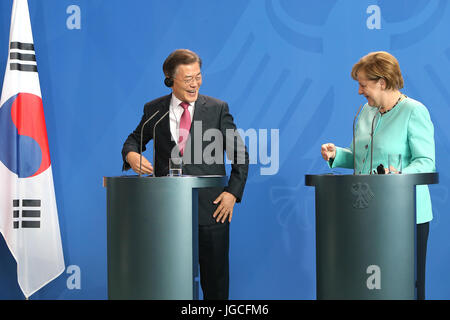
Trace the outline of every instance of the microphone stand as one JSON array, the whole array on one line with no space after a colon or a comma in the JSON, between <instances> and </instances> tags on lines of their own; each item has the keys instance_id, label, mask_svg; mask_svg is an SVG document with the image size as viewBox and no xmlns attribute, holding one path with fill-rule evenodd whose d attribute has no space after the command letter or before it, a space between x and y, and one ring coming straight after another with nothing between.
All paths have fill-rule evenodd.
<instances>
[{"instance_id":1,"label":"microphone stand","mask_svg":"<svg viewBox=\"0 0 450 320\"><path fill-rule=\"evenodd\" d=\"M376 118L379 111L378 110L375 114L375 116L373 118L371 128L371 149L370 166L370 175L372 175L373 165L373 144L374 126L374 122Z\"/></svg>"},{"instance_id":2,"label":"microphone stand","mask_svg":"<svg viewBox=\"0 0 450 320\"><path fill-rule=\"evenodd\" d=\"M170 110L170 108L155 124L153 128L153 164L155 167L156 170L155 158L156 142L156 132L155 130L160 121L167 116Z\"/></svg>"},{"instance_id":3,"label":"microphone stand","mask_svg":"<svg viewBox=\"0 0 450 320\"><path fill-rule=\"evenodd\" d=\"M353 152L354 168L353 175L356 175L356 166L355 143L355 126L356 120L360 112L363 105L364 104L361 104L353 121Z\"/></svg>"}]
</instances>

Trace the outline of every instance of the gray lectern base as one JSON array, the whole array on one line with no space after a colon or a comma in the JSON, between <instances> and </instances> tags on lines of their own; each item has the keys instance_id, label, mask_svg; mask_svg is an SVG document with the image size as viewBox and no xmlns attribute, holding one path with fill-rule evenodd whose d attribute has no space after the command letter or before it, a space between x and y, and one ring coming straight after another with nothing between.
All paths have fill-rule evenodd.
<instances>
[{"instance_id":1,"label":"gray lectern base","mask_svg":"<svg viewBox=\"0 0 450 320\"><path fill-rule=\"evenodd\" d=\"M107 196L108 294L109 299L173 299L192 300L198 299L199 282L198 275L198 188L226 186L226 176L182 177L152 177L122 176L122 177L106 177Z\"/></svg>"},{"instance_id":2,"label":"gray lectern base","mask_svg":"<svg viewBox=\"0 0 450 320\"><path fill-rule=\"evenodd\" d=\"M316 265L317 299L415 299L416 265L415 251L416 211L415 185L438 183L438 173L375 175L306 175L305 184L316 188Z\"/></svg>"}]
</instances>

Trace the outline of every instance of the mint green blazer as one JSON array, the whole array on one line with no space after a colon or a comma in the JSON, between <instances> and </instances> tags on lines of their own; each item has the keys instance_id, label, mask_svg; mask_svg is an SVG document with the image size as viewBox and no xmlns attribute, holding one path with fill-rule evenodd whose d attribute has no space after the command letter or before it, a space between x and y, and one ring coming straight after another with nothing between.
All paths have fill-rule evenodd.
<instances>
[{"instance_id":1,"label":"mint green blazer","mask_svg":"<svg viewBox=\"0 0 450 320\"><path fill-rule=\"evenodd\" d=\"M373 143L373 171L380 164L388 168L388 154L402 154L402 174L435 172L435 154L434 127L427 109L422 103L408 97L400 101L396 107L383 115L379 113L377 108L364 105L355 128L355 166L357 174L370 174L370 160L371 146L370 137L372 122L375 116ZM416 205L417 223L424 223L432 220L432 206L428 187L427 185L416 186ZM334 160L329 160L330 168L340 167L353 169L353 140L350 148L336 147L336 156Z\"/></svg>"}]
</instances>

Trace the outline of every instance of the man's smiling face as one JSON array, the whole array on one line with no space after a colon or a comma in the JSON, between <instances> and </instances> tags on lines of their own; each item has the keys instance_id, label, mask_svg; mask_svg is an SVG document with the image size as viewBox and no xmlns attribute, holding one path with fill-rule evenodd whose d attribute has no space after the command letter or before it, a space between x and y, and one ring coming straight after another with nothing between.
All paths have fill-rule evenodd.
<instances>
[{"instance_id":1,"label":"man's smiling face","mask_svg":"<svg viewBox=\"0 0 450 320\"><path fill-rule=\"evenodd\" d=\"M186 102L191 103L196 101L198 97L199 89L202 83L202 77L200 67L198 62L190 64L182 64L177 67L174 78L174 82L172 87L173 93L179 100Z\"/></svg>"}]
</instances>

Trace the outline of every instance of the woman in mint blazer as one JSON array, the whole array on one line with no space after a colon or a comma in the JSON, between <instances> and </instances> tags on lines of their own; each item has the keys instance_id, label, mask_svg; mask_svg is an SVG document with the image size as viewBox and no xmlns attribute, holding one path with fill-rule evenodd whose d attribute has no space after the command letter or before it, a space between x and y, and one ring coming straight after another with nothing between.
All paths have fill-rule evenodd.
<instances>
[{"instance_id":1,"label":"woman in mint blazer","mask_svg":"<svg viewBox=\"0 0 450 320\"><path fill-rule=\"evenodd\" d=\"M435 171L435 155L434 128L428 111L422 103L406 96L399 91L403 86L403 80L398 62L395 57L386 52L372 52L362 58L354 66L351 73L353 79L359 82L359 94L365 96L368 102L362 108L355 129L355 138L353 151L353 140L350 148L337 147L331 143L324 144L321 151L323 158L329 163L330 167L354 168L357 174L368 174L382 163L387 171L389 154L402 154L402 173L419 173ZM425 299L425 271L427 242L429 230L429 223L432 219L432 206L428 186L417 186L417 291L418 299ZM373 140L372 169L371 166L371 136L373 126Z\"/></svg>"}]
</instances>

